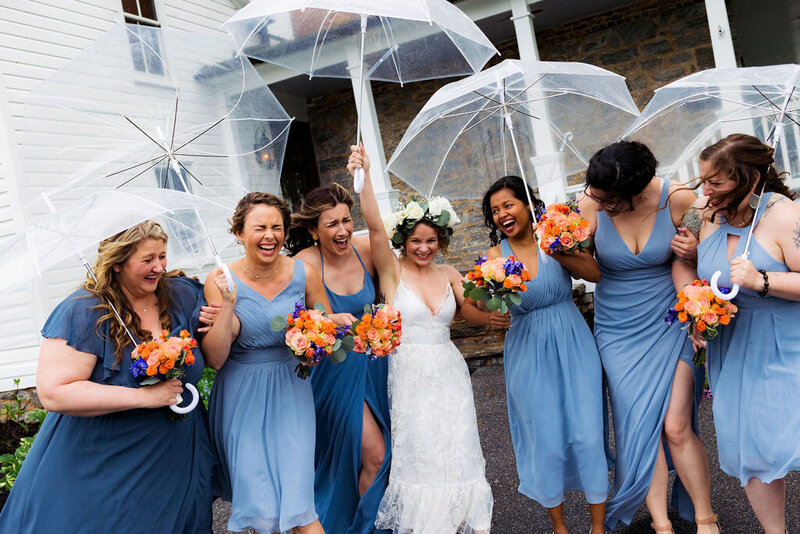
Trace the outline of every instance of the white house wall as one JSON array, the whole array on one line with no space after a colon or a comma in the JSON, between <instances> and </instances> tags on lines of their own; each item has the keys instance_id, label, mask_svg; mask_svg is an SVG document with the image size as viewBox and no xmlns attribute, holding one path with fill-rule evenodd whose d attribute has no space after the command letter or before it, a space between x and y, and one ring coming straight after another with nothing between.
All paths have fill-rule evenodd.
<instances>
[{"instance_id":1,"label":"white house wall","mask_svg":"<svg viewBox=\"0 0 800 534\"><path fill-rule=\"evenodd\" d=\"M20 184L19 151L23 137L23 102L29 92L81 52L105 31L124 19L120 0L19 0L0 4L0 242L9 238L25 223L21 219L19 186L34 184ZM85 273L81 267L77 266L51 272L41 281L35 281L10 295L6 295L0 311L0 323L4 340L0 353L0 391L14 389L13 379L19 378L21 387L35 386L35 372L39 340L37 331L59 299L84 279ZM164 27L203 32L222 32L221 24L235 12L234 2L225 0L156 0L156 8L159 20ZM41 300L37 302L33 295L41 295Z\"/></svg>"}]
</instances>

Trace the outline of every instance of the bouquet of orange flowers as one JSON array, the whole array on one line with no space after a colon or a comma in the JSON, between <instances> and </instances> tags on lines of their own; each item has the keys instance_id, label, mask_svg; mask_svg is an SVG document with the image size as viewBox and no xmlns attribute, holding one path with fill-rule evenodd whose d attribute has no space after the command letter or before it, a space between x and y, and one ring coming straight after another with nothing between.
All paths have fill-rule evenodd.
<instances>
[{"instance_id":1,"label":"bouquet of orange flowers","mask_svg":"<svg viewBox=\"0 0 800 534\"><path fill-rule=\"evenodd\" d=\"M519 292L528 290L524 282L531 281L531 276L522 262L517 261L513 256L488 259L484 256L480 256L475 262L474 269L468 273L466 279L463 283L464 295L476 301L484 300L491 311L499 311L505 314L511 304L520 305L522 298Z\"/></svg>"},{"instance_id":2,"label":"bouquet of orange flowers","mask_svg":"<svg viewBox=\"0 0 800 534\"><path fill-rule=\"evenodd\" d=\"M163 330L160 336L152 341L140 344L135 348L131 356L132 362L130 366L130 371L134 377L146 377L140 381L141 385L149 385L157 383L163 380L169 380L185 376L185 369L192 366L196 361L192 350L197 347L197 343L186 330L182 330L178 337L174 336L170 337L168 330Z\"/></svg>"},{"instance_id":3,"label":"bouquet of orange flowers","mask_svg":"<svg viewBox=\"0 0 800 534\"><path fill-rule=\"evenodd\" d=\"M589 223L580 213L578 206L574 201L563 203L558 203L548 206L545 212L538 221L535 232L541 249L548 254L552 254L556 252L566 253L579 252L589 247Z\"/></svg>"},{"instance_id":4,"label":"bouquet of orange flowers","mask_svg":"<svg viewBox=\"0 0 800 534\"><path fill-rule=\"evenodd\" d=\"M371 359L386 356L394 351L401 341L402 329L402 323L400 311L388 304L365 305L363 317L351 326L353 332L354 348L355 352L363 353Z\"/></svg>"},{"instance_id":5,"label":"bouquet of orange flowers","mask_svg":"<svg viewBox=\"0 0 800 534\"><path fill-rule=\"evenodd\" d=\"M696 280L677 293L678 302L669 310L665 320L671 325L676 319L681 323L686 323L684 329L688 329L689 336L698 331L704 340L711 340L719 334L718 328L728 324L738 311L738 307L731 302L717 298L706 280ZM694 362L697 367L705 364L706 354L705 348L700 348L695 353Z\"/></svg>"},{"instance_id":6,"label":"bouquet of orange flowers","mask_svg":"<svg viewBox=\"0 0 800 534\"><path fill-rule=\"evenodd\" d=\"M303 303L297 301L294 312L282 316L275 317L270 324L271 329L278 332L286 329L285 342L292 354L299 362L295 370L299 378L306 379L310 374L310 366L318 363L325 357L329 358L333 363L339 363L346 358L346 352L353 349L354 343L352 336L348 335L348 326L338 326L329 318L325 315L324 308L321 304L317 303L314 308L307 309Z\"/></svg>"}]
</instances>

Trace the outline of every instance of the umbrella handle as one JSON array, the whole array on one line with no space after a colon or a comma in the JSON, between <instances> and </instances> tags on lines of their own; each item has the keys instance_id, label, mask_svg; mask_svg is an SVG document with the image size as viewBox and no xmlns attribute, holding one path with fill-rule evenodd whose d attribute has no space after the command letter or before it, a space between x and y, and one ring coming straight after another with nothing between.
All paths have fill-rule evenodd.
<instances>
[{"instance_id":1,"label":"umbrella handle","mask_svg":"<svg viewBox=\"0 0 800 534\"><path fill-rule=\"evenodd\" d=\"M360 194L364 186L365 180L365 176L363 168L356 168L354 174L354 189L357 194Z\"/></svg>"},{"instance_id":2,"label":"umbrella handle","mask_svg":"<svg viewBox=\"0 0 800 534\"><path fill-rule=\"evenodd\" d=\"M740 287L738 284L734 284L731 289L729 293L726 294L721 291L718 286L718 280L721 275L721 271L717 270L713 275L711 279L710 284L712 291L717 298L727 301L731 300L736 297L739 291Z\"/></svg>"},{"instance_id":3,"label":"umbrella handle","mask_svg":"<svg viewBox=\"0 0 800 534\"><path fill-rule=\"evenodd\" d=\"M169 406L172 411L178 414L185 414L191 412L197 405L200 397L198 392L194 385L190 383L186 383L184 386L188 392L192 394L192 400L188 405L184 407L178 406L182 401L182 396L178 394L176 403Z\"/></svg>"},{"instance_id":4,"label":"umbrella handle","mask_svg":"<svg viewBox=\"0 0 800 534\"><path fill-rule=\"evenodd\" d=\"M226 278L228 289L231 293L235 290L235 285L232 274L229 267L222 260L218 254L214 258L216 266L222 270Z\"/></svg>"}]
</instances>

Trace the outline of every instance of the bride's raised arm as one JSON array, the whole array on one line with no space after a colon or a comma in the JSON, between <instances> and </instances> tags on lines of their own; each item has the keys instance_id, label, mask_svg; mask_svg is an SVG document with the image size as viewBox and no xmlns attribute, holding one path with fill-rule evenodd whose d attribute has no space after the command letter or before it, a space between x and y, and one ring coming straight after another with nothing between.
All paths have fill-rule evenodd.
<instances>
[{"instance_id":1,"label":"bride's raised arm","mask_svg":"<svg viewBox=\"0 0 800 534\"><path fill-rule=\"evenodd\" d=\"M370 174L370 162L363 146L351 146L351 153L347 167L352 176L356 168L363 168L365 175L365 183L360 195L361 210L369 231L370 245L373 261L379 277L381 293L388 302L392 300L399 281L399 264L397 258L391 248L374 192Z\"/></svg>"}]
</instances>

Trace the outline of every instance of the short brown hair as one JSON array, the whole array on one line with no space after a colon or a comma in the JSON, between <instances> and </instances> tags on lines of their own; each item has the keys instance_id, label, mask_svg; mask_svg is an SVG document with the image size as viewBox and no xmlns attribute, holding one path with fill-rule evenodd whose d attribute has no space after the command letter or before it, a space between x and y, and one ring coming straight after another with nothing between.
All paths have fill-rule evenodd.
<instances>
[{"instance_id":1,"label":"short brown hair","mask_svg":"<svg viewBox=\"0 0 800 534\"><path fill-rule=\"evenodd\" d=\"M278 209L282 217L284 231L288 230L291 218L291 213L288 204L283 200L274 195L264 192L251 192L242 197L235 208L233 216L229 221L230 225L229 232L235 235L240 234L243 230L246 217L255 206L260 204L274 207Z\"/></svg>"},{"instance_id":2,"label":"short brown hair","mask_svg":"<svg viewBox=\"0 0 800 534\"><path fill-rule=\"evenodd\" d=\"M351 209L353 205L353 199L346 189L337 183L332 183L315 188L306 195L299 210L291 215L291 225L287 234L286 247L292 256L309 247L314 245L310 230L318 225L321 214L325 211L333 208L340 204L345 204Z\"/></svg>"}]
</instances>

